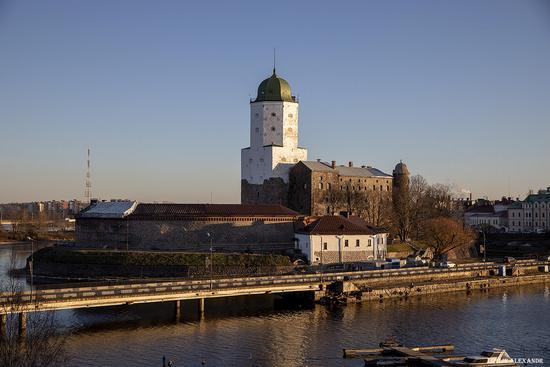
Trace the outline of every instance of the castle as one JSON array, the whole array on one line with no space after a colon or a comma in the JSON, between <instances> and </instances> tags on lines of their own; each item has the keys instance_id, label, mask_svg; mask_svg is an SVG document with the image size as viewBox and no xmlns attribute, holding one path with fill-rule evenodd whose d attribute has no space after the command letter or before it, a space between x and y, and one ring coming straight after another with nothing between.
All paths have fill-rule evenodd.
<instances>
[{"instance_id":1,"label":"castle","mask_svg":"<svg viewBox=\"0 0 550 367\"><path fill-rule=\"evenodd\" d=\"M320 215L333 214L343 211L352 211L353 201L362 200L374 192L383 195L391 195L393 176L373 167L363 165L356 168L351 161L346 165L337 165L335 161L329 163L318 160L307 161L307 149L298 146L298 100L292 94L289 83L277 75L274 67L272 76L260 82L256 98L250 102L250 146L241 150L241 204L281 204L306 215Z\"/></svg>"}]
</instances>

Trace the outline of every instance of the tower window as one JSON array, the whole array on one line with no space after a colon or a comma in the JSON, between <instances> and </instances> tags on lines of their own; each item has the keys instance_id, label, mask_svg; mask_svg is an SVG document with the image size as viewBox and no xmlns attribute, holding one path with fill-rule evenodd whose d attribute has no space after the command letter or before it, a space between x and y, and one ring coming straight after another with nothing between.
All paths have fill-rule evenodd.
<instances>
[{"instance_id":1,"label":"tower window","mask_svg":"<svg viewBox=\"0 0 550 367\"><path fill-rule=\"evenodd\" d=\"M271 127L271 131L275 131L275 127Z\"/></svg>"},{"instance_id":2,"label":"tower window","mask_svg":"<svg viewBox=\"0 0 550 367\"><path fill-rule=\"evenodd\" d=\"M276 115L277 114L273 112L272 111L271 116L275 117Z\"/></svg>"},{"instance_id":3,"label":"tower window","mask_svg":"<svg viewBox=\"0 0 550 367\"><path fill-rule=\"evenodd\" d=\"M259 132L259 128L257 127L256 126L255 131L258 133Z\"/></svg>"}]
</instances>

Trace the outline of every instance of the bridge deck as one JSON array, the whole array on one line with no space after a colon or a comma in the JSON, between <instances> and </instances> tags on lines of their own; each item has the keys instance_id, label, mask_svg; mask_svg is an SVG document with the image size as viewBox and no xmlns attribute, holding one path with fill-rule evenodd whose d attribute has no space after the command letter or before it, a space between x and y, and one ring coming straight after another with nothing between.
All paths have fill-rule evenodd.
<instances>
[{"instance_id":1,"label":"bridge deck","mask_svg":"<svg viewBox=\"0 0 550 367\"><path fill-rule=\"evenodd\" d=\"M495 264L471 264L448 269L411 268L349 272L336 272L320 274L304 274L273 276L203 280L179 280L175 279L160 281L145 282L141 281L130 281L121 284L89 285L84 283L67 285L62 288L39 289L18 294L0 293L0 314L93 307L111 306L125 304L184 300L291 292L317 291L322 289L321 285L344 280L348 281L425 274L454 273L458 272L484 270L494 270L499 267ZM522 262L520 266L531 266L548 265L548 262Z\"/></svg>"}]
</instances>

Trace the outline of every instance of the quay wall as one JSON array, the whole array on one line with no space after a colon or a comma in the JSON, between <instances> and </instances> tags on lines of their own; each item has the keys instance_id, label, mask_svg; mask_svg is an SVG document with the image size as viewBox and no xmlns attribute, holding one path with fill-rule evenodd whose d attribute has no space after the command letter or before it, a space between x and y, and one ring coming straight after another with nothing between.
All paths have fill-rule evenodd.
<instances>
[{"instance_id":1,"label":"quay wall","mask_svg":"<svg viewBox=\"0 0 550 367\"><path fill-rule=\"evenodd\" d=\"M385 299L411 297L431 294L453 292L469 292L477 290L486 291L490 289L496 288L527 285L531 284L550 283L550 273L542 273L534 275L524 275L509 277L492 277L480 279L474 279L450 280L446 282L417 284L413 286L407 285L388 285L384 287L374 288L370 288L355 284L354 291L348 285L347 300L349 302L356 302L377 300L381 301Z\"/></svg>"}]
</instances>

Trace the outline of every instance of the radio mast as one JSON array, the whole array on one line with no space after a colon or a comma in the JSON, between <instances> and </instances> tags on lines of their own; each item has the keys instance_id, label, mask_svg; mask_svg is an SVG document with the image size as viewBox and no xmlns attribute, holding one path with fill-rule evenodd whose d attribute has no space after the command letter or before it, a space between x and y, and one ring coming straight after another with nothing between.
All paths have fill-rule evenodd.
<instances>
[{"instance_id":1,"label":"radio mast","mask_svg":"<svg viewBox=\"0 0 550 367\"><path fill-rule=\"evenodd\" d=\"M88 148L87 153L87 165L86 176L85 185L84 200L86 204L90 204L92 197L91 178L91 174L90 167L91 169L90 158L90 148Z\"/></svg>"}]
</instances>

